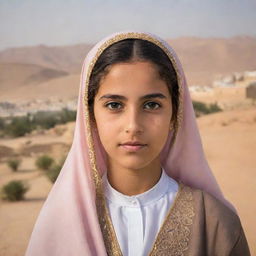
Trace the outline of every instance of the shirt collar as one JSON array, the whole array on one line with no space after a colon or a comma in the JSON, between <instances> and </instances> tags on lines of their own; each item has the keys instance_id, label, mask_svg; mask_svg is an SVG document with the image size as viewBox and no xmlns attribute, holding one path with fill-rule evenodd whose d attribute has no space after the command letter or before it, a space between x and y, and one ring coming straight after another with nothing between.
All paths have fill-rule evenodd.
<instances>
[{"instance_id":1,"label":"shirt collar","mask_svg":"<svg viewBox=\"0 0 256 256\"><path fill-rule=\"evenodd\" d=\"M173 190L177 191L177 183L168 176L162 168L162 172L161 177L157 183L157 184L152 187L152 188L145 192L137 195L131 196L124 195L113 188L108 181L106 173L103 176L103 182L104 192L107 199L108 200L115 204L122 206L131 207L140 207L154 202L158 200L165 195L170 188L170 182L174 184Z\"/></svg>"}]
</instances>

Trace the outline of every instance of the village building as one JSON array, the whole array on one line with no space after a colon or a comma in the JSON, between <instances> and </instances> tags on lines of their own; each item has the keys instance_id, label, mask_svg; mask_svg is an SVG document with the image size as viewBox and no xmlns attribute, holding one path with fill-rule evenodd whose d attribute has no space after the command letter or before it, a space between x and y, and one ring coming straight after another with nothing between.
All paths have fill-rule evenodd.
<instances>
[{"instance_id":1,"label":"village building","mask_svg":"<svg viewBox=\"0 0 256 256\"><path fill-rule=\"evenodd\" d=\"M252 82L247 86L246 91L246 98L250 98L254 100L256 100L256 81L255 81L253 82Z\"/></svg>"}]
</instances>

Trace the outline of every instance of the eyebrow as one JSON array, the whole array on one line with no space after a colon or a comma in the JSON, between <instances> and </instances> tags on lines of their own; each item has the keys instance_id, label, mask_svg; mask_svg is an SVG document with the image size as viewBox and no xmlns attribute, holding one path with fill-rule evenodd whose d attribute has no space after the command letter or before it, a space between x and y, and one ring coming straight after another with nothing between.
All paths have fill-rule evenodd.
<instances>
[{"instance_id":1,"label":"eyebrow","mask_svg":"<svg viewBox=\"0 0 256 256\"><path fill-rule=\"evenodd\" d=\"M167 99L167 97L161 93L151 93L153 94L148 94L141 97L140 98L141 100L150 99L158 98L163 99ZM98 99L100 100L107 99L115 99L122 100L126 100L128 99L124 96L115 94L107 94L102 96Z\"/></svg>"}]
</instances>

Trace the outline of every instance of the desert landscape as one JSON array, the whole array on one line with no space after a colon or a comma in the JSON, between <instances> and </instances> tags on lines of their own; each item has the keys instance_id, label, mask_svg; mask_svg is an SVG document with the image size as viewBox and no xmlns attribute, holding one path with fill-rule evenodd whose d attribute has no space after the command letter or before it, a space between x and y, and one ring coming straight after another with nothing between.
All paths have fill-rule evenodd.
<instances>
[{"instance_id":1,"label":"desert landscape","mask_svg":"<svg viewBox=\"0 0 256 256\"><path fill-rule=\"evenodd\" d=\"M256 220L254 214L256 210L255 190L256 186L255 172L256 168L256 107L255 100L246 97L246 88L249 83L256 81L256 77L245 78L232 81L225 86L214 87L213 84L216 79L222 79L235 73L256 70L256 38L250 37L236 37L225 39L180 38L168 41L178 53L185 70L190 87L208 88L204 90L191 90L191 96L193 100L202 102L207 104L214 103L221 107L222 111L197 118L198 123L206 156L221 188L226 197L235 207L241 219L249 244L252 255L256 255L256 240L255 236ZM86 45L76 45L78 46L56 47L39 46L10 49L0 52L0 116L5 116L24 113L38 109L49 111L58 105L61 108L68 105L75 109L78 92L81 66L83 58L92 46ZM29 185L29 189L25 196L25 200L17 202L0 201L0 255L7 256L17 256L24 255L34 224L41 208L51 188L52 184L42 171L37 168L35 164L37 157L43 154L47 154L58 160L67 154L71 145L75 125L74 121L58 125L50 129L34 131L21 137L14 138L6 137L0 138L0 187L12 180L23 180ZM21 166L17 172L12 172L7 164L7 160L18 155L22 160Z\"/></svg>"}]
</instances>

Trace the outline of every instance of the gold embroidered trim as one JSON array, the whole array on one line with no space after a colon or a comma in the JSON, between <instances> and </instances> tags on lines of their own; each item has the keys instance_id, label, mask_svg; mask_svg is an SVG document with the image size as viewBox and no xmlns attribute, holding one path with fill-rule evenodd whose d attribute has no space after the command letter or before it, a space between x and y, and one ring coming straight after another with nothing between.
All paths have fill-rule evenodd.
<instances>
[{"instance_id":1,"label":"gold embroidered trim","mask_svg":"<svg viewBox=\"0 0 256 256\"><path fill-rule=\"evenodd\" d=\"M191 188L187 187L180 183L179 189L174 202L167 215L159 231L155 241L149 254L149 256L164 256L168 255L177 256L185 256L185 253L188 248L190 239L191 227L193 223L194 211L193 196ZM97 208L99 215L99 220L102 232L104 239L106 249L109 256L122 256L122 254L115 232L113 225L108 212L104 198L98 198L98 203Z\"/></svg>"},{"instance_id":2,"label":"gold embroidered trim","mask_svg":"<svg viewBox=\"0 0 256 256\"><path fill-rule=\"evenodd\" d=\"M89 80L94 66L99 57L105 49L114 43L126 39L140 39L149 41L155 44L161 48L167 55L171 61L177 75L178 84L179 88L179 101L177 123L176 127L174 127L174 131L173 138L171 146L174 144L178 130L181 126L183 110L183 93L182 78L177 64L172 52L159 40L147 34L135 32L130 32L128 33L119 34L108 40L100 47L94 57L90 63L86 74L84 99L85 113L85 119L89 158L92 171L92 175L95 186L96 192L96 201L98 216L104 240L106 248L108 255L121 256L122 254L120 247L118 243L114 228L109 215L107 208L106 203L102 189L102 182L101 177L98 171L96 163L96 158L91 128L89 112L88 99L88 94ZM155 245L154 245L152 253L156 252L155 251ZM156 243L159 243L158 240L157 238ZM172 254L175 255L180 255L178 254Z\"/></svg>"},{"instance_id":3,"label":"gold embroidered trim","mask_svg":"<svg viewBox=\"0 0 256 256\"><path fill-rule=\"evenodd\" d=\"M105 200L104 196L102 197L103 192L101 195L97 194L97 201L96 199L98 217L102 233L104 240L104 242L107 253L108 256L122 256L122 254L120 246L117 239L113 224L110 217L106 204L106 200Z\"/></svg>"},{"instance_id":4,"label":"gold embroidered trim","mask_svg":"<svg viewBox=\"0 0 256 256\"><path fill-rule=\"evenodd\" d=\"M149 255L152 256L168 255L177 256L184 256L189 244L191 230L191 226L193 223L194 211L193 196L191 188L185 186L180 184L179 190L175 200L156 238L155 242Z\"/></svg>"}]
</instances>

